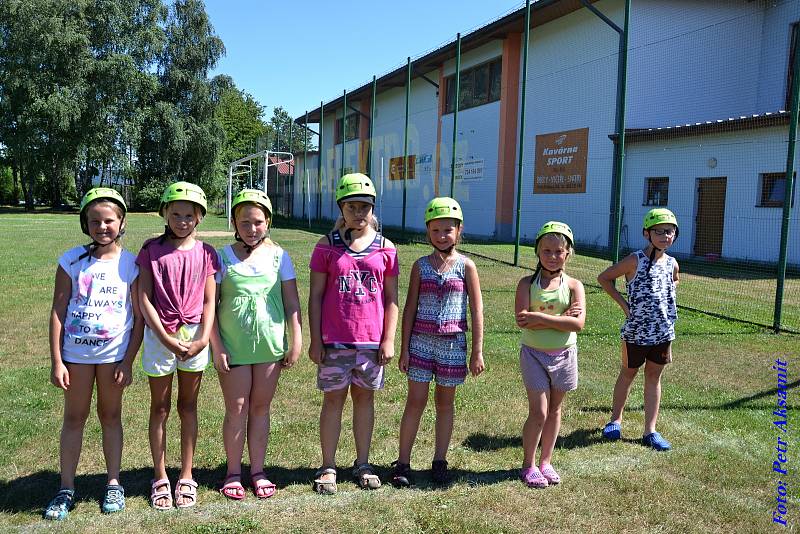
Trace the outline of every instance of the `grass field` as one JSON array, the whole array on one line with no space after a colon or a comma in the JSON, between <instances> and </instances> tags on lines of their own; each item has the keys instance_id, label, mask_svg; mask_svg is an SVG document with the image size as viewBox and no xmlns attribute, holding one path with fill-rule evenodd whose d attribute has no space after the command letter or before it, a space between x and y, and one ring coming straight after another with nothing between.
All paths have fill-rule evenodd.
<instances>
[{"instance_id":1,"label":"grass field","mask_svg":"<svg viewBox=\"0 0 800 534\"><path fill-rule=\"evenodd\" d=\"M488 371L459 388L455 429L449 459L457 479L444 490L431 487L427 471L418 473L416 489L399 491L388 486L372 493L358 490L345 469L355 458L347 408L338 457L340 493L329 498L313 494L309 482L320 460L317 426L321 395L314 387L314 366L304 354L299 365L283 374L273 408L267 475L279 486L276 497L261 503L250 494L241 504L228 501L215 491L226 470L221 435L223 404L214 368L206 372L200 395L200 425L195 474L200 486L198 507L187 511L157 512L148 506L151 463L147 440L148 393L145 375L137 368L134 384L125 393L123 420L125 435L122 481L126 488L128 510L112 516L101 516L98 506L105 481L98 420L88 420L77 481L79 504L59 530L70 532L138 531L243 532L268 529L275 532L525 532L534 530L560 532L779 532L772 522L778 479L789 485L789 530L795 531L800 522L796 417L790 412L787 478L771 472L778 432L772 423L776 400L776 375L770 367L777 355L789 360L789 405L796 406L800 336L775 335L757 327L681 310L673 365L666 371L659 429L673 443L674 451L660 454L638 445L642 425L641 378L636 381L623 425L624 439L614 444L601 441L600 429L608 417L611 392L618 368L618 333L622 312L591 281L608 263L594 258L576 257L571 271L587 283L588 316L585 330L579 336L579 388L565 399L562 430L553 461L564 480L558 487L540 491L527 489L515 478L522 456L520 433L528 406L518 371L519 336L512 314L515 284L526 271L476 255L485 305L485 358ZM75 215L0 214L0 286L3 292L0 323L0 531L37 531L51 526L40 519L41 510L58 487L58 435L61 422L62 394L49 384L47 322L57 258L65 250L84 241ZM384 391L377 396L377 416L371 459L386 477L397 454L397 434L406 391L405 379L392 363ZM301 302L307 301L309 256L318 233L276 229L272 236L289 252L297 268ZM146 238L161 231L162 220L153 214L132 214L125 246L135 253ZM428 469L433 448L433 412L428 407L411 460L415 469ZM425 245L400 245L402 308L410 263L430 250ZM720 281L697 278L679 288L679 302L691 300L691 293L714 292ZM175 411L169 421L169 465L178 466L178 423ZM224 219L209 216L200 230L225 230ZM495 245L472 245L469 250L493 257ZM217 248L232 239L217 237L205 239ZM741 296L749 287L743 284L728 289Z\"/></svg>"}]
</instances>

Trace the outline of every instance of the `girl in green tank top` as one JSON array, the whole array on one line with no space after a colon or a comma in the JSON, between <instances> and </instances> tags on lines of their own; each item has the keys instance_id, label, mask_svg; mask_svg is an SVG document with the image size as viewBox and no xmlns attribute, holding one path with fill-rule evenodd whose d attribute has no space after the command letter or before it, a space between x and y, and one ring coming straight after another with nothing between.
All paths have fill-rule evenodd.
<instances>
[{"instance_id":1,"label":"girl in green tank top","mask_svg":"<svg viewBox=\"0 0 800 534\"><path fill-rule=\"evenodd\" d=\"M520 363L528 398L529 412L522 433L524 457L520 476L525 484L534 488L542 488L560 483L560 477L551 464L554 447L560 428L562 403L566 393L577 387L577 333L583 328L585 320L585 291L580 281L564 274L564 265L573 251L573 237L571 229L564 223L552 221L545 224L538 233L535 246L538 262L536 270L532 276L523 277L517 286L515 308L517 325L522 329ZM541 450L538 468L535 460L535 454L541 440Z\"/></svg>"},{"instance_id":2,"label":"girl in green tank top","mask_svg":"<svg viewBox=\"0 0 800 534\"><path fill-rule=\"evenodd\" d=\"M254 494L260 499L271 497L275 492L275 485L268 480L263 470L270 426L270 405L276 390L281 369L292 367L298 359L302 344L299 301L293 265L287 253L268 238L272 209L270 199L261 191L245 189L235 196L231 203L236 242L219 250L221 268L217 278L217 312L211 342L214 364L217 369L225 404L226 414L223 424L223 440L227 458L227 473L220 492L231 500L242 500L245 494L241 481L241 472L245 435L248 443L251 481Z\"/></svg>"}]
</instances>

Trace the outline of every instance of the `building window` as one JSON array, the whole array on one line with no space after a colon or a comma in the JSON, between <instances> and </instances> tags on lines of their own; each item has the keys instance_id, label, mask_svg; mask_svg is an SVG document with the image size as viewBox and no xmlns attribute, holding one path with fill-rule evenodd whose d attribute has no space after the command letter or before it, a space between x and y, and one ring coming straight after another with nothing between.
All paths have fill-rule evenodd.
<instances>
[{"instance_id":1,"label":"building window","mask_svg":"<svg viewBox=\"0 0 800 534\"><path fill-rule=\"evenodd\" d=\"M786 185L785 180L786 176L785 173L764 173L760 175L761 177L761 190L759 207L783 207L785 195L785 189ZM794 204L794 189L793 187L791 202L792 208ZM796 172L795 174L795 182L796 180Z\"/></svg>"},{"instance_id":2,"label":"building window","mask_svg":"<svg viewBox=\"0 0 800 534\"><path fill-rule=\"evenodd\" d=\"M644 203L645 206L668 206L669 177L655 177L653 178L646 178L646 185Z\"/></svg>"},{"instance_id":3,"label":"building window","mask_svg":"<svg viewBox=\"0 0 800 534\"><path fill-rule=\"evenodd\" d=\"M791 25L791 33L788 69L786 96L785 102L786 102L785 110L791 110L791 95L793 82L795 74L794 69L794 60L795 62L794 52L798 37L798 32L800 32L800 22L797 22Z\"/></svg>"},{"instance_id":4,"label":"building window","mask_svg":"<svg viewBox=\"0 0 800 534\"><path fill-rule=\"evenodd\" d=\"M360 120L360 115L354 113L347 116L346 127L346 141L351 141L357 139L359 130ZM336 119L335 136L334 144L340 144L342 141L342 118Z\"/></svg>"},{"instance_id":5,"label":"building window","mask_svg":"<svg viewBox=\"0 0 800 534\"><path fill-rule=\"evenodd\" d=\"M467 109L499 100L501 84L501 58L461 71L459 102L459 110ZM445 113L452 113L455 109L455 74L445 78L446 92L446 98Z\"/></svg>"}]
</instances>

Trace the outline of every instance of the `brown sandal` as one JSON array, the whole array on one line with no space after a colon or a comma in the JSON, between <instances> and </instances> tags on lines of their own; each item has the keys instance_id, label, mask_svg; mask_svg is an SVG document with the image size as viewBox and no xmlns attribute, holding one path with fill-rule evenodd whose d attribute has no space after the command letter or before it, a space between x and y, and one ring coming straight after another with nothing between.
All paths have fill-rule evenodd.
<instances>
[{"instance_id":1,"label":"brown sandal","mask_svg":"<svg viewBox=\"0 0 800 534\"><path fill-rule=\"evenodd\" d=\"M312 487L316 493L326 495L331 495L338 492L336 478L337 472L335 468L327 467L321 467L315 474L315 479L312 483ZM326 475L333 475L333 480L321 478Z\"/></svg>"},{"instance_id":2,"label":"brown sandal","mask_svg":"<svg viewBox=\"0 0 800 534\"><path fill-rule=\"evenodd\" d=\"M374 472L374 468L367 462L359 465L354 462L353 475L357 484L358 484L361 489L368 489L373 490L381 487L381 482L379 477Z\"/></svg>"}]
</instances>

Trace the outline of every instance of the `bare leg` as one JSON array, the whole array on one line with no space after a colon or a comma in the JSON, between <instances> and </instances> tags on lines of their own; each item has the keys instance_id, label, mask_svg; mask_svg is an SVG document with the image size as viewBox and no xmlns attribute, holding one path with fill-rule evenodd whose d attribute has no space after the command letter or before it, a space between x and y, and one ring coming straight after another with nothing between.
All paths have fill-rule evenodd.
<instances>
[{"instance_id":1,"label":"bare leg","mask_svg":"<svg viewBox=\"0 0 800 534\"><path fill-rule=\"evenodd\" d=\"M232 475L241 475L244 444L252 376L250 366L245 365L231 368L229 373L219 373L218 375L224 399L226 412L224 417L222 430L224 447L226 452L227 466L226 479ZM239 494L244 494L240 489Z\"/></svg>"},{"instance_id":2,"label":"bare leg","mask_svg":"<svg viewBox=\"0 0 800 534\"><path fill-rule=\"evenodd\" d=\"M655 430L656 424L659 412L661 395L661 376L665 366L658 364L648 360L645 364L645 368L644 373L645 377L644 386L644 405L645 417L644 436L656 431Z\"/></svg>"},{"instance_id":3,"label":"bare leg","mask_svg":"<svg viewBox=\"0 0 800 534\"><path fill-rule=\"evenodd\" d=\"M408 392L405 406L400 426L399 445L399 451L398 462L406 464L410 464L410 460L412 448L417 435L421 417L427 404L429 392L429 382L419 382L408 380Z\"/></svg>"},{"instance_id":4,"label":"bare leg","mask_svg":"<svg viewBox=\"0 0 800 534\"><path fill-rule=\"evenodd\" d=\"M323 403L320 415L320 438L322 453L322 466L327 467L336 468L335 457L341 430L341 420L343 407L348 393L348 387L324 393ZM334 475L329 474L321 476L321 480L330 481L335 480Z\"/></svg>"},{"instance_id":5,"label":"bare leg","mask_svg":"<svg viewBox=\"0 0 800 534\"><path fill-rule=\"evenodd\" d=\"M561 408L566 392L551 388L549 396L548 414L541 435L541 441L540 466L551 463L554 447L560 430L561 420Z\"/></svg>"},{"instance_id":6,"label":"bare leg","mask_svg":"<svg viewBox=\"0 0 800 534\"><path fill-rule=\"evenodd\" d=\"M627 367L627 346L623 340L621 349L622 353L622 363L618 377L614 387L612 402L612 407L611 422L621 423L623 411L629 395L632 383L638 372L638 368L631 368Z\"/></svg>"},{"instance_id":7,"label":"bare leg","mask_svg":"<svg viewBox=\"0 0 800 534\"><path fill-rule=\"evenodd\" d=\"M181 424L181 469L179 479L192 479L193 458L198 434L197 413L197 400L203 373L197 372L185 372L178 369L178 392L177 409ZM191 500L187 498L181 498L176 503L177 505L188 504Z\"/></svg>"},{"instance_id":8,"label":"bare leg","mask_svg":"<svg viewBox=\"0 0 800 534\"><path fill-rule=\"evenodd\" d=\"M62 428L60 438L60 454L61 488L74 489L74 480L81 451L84 426L89 413L95 377L95 365L87 364L74 364L66 363L70 378L70 385L64 394L64 412Z\"/></svg>"},{"instance_id":9,"label":"bare leg","mask_svg":"<svg viewBox=\"0 0 800 534\"><path fill-rule=\"evenodd\" d=\"M456 390L455 386L448 387L444 386L436 385L434 394L436 414L435 427L435 450L433 460L445 460L451 439L453 430L455 409L454 405Z\"/></svg>"},{"instance_id":10,"label":"bare leg","mask_svg":"<svg viewBox=\"0 0 800 534\"><path fill-rule=\"evenodd\" d=\"M549 391L540 391L527 388L529 408L529 413L523 428L522 436L524 457L522 468L527 469L533 467L535 455L542 433L547 414L549 399Z\"/></svg>"},{"instance_id":11,"label":"bare leg","mask_svg":"<svg viewBox=\"0 0 800 534\"><path fill-rule=\"evenodd\" d=\"M358 465L368 462L369 458L369 452L374 425L374 391L351 384L350 389L351 397L353 401L353 431L355 440L356 452L356 462Z\"/></svg>"},{"instance_id":12,"label":"bare leg","mask_svg":"<svg viewBox=\"0 0 800 534\"><path fill-rule=\"evenodd\" d=\"M149 439L154 468L154 480L159 480L167 478L166 467L166 424L171 407L171 397L173 374L160 377L149 377L149 384L151 396L149 424ZM169 498L163 497L153 504L160 506L165 506L169 504Z\"/></svg>"},{"instance_id":13,"label":"bare leg","mask_svg":"<svg viewBox=\"0 0 800 534\"><path fill-rule=\"evenodd\" d=\"M280 363L266 363L252 366L252 386L250 392L250 397L247 427L247 437L250 460L251 474L263 471L270 430L270 406L277 388L282 367Z\"/></svg>"},{"instance_id":14,"label":"bare leg","mask_svg":"<svg viewBox=\"0 0 800 534\"><path fill-rule=\"evenodd\" d=\"M122 400L123 388L114 381L115 364L96 365L97 399L97 411L102 429L103 450L107 468L108 484L119 484L119 478L123 445L123 430L121 422Z\"/></svg>"}]
</instances>

